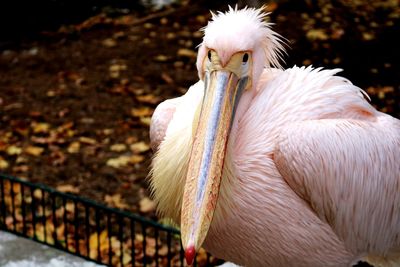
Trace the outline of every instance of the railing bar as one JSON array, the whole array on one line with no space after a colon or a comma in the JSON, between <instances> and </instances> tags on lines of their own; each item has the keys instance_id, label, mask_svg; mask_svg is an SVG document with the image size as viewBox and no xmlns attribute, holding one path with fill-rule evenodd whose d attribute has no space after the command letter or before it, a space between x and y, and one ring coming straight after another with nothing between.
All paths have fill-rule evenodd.
<instances>
[{"instance_id":1,"label":"railing bar","mask_svg":"<svg viewBox=\"0 0 400 267\"><path fill-rule=\"evenodd\" d=\"M51 195L52 201L52 215L53 219L54 233L54 243L58 248L58 243L57 228L56 211L56 198L54 194Z\"/></svg>"},{"instance_id":2,"label":"railing bar","mask_svg":"<svg viewBox=\"0 0 400 267\"><path fill-rule=\"evenodd\" d=\"M178 230L172 227L166 226L161 224L142 217L138 215L130 213L113 208L107 207L92 200L74 195L57 191L54 189L46 186L42 184L37 184L27 181L21 180L20 178L9 176L2 174L2 178L12 181L15 181L19 183L24 184L32 188L36 189L40 189L45 191L49 193L53 193L63 198L67 198L69 200L77 200L83 204L83 205L87 205L98 208L105 211L110 211L115 214L124 216L125 217L132 218L142 223L165 230L169 230L174 233L179 234Z\"/></svg>"},{"instance_id":3,"label":"railing bar","mask_svg":"<svg viewBox=\"0 0 400 267\"><path fill-rule=\"evenodd\" d=\"M89 207L87 206L85 206L85 222L86 240L86 256L89 257L90 255L90 230L89 211Z\"/></svg>"},{"instance_id":4,"label":"railing bar","mask_svg":"<svg viewBox=\"0 0 400 267\"><path fill-rule=\"evenodd\" d=\"M79 215L78 211L78 207L77 202L78 201L74 200L74 230L75 248L75 253L78 255L80 255L79 240L78 230L79 224L78 215Z\"/></svg>"},{"instance_id":5,"label":"railing bar","mask_svg":"<svg viewBox=\"0 0 400 267\"><path fill-rule=\"evenodd\" d=\"M181 266L184 266L184 252L182 244L180 246L180 260Z\"/></svg>"},{"instance_id":6,"label":"railing bar","mask_svg":"<svg viewBox=\"0 0 400 267\"><path fill-rule=\"evenodd\" d=\"M36 227L36 201L34 196L34 192L33 188L30 188L31 196L32 205L31 206L32 217L33 235L33 239L36 240L37 240Z\"/></svg>"},{"instance_id":7,"label":"railing bar","mask_svg":"<svg viewBox=\"0 0 400 267\"><path fill-rule=\"evenodd\" d=\"M4 228L7 228L6 223L6 210L5 203L4 186L4 180L2 179L0 179L1 183L0 182L1 190L1 210L3 223L6 227Z\"/></svg>"},{"instance_id":8,"label":"railing bar","mask_svg":"<svg viewBox=\"0 0 400 267\"><path fill-rule=\"evenodd\" d=\"M111 241L112 233L111 225L111 221L110 216L111 218L111 213L107 213L107 224L108 242L108 257L109 263L108 263L111 267L112 263L112 245Z\"/></svg>"},{"instance_id":9,"label":"railing bar","mask_svg":"<svg viewBox=\"0 0 400 267\"><path fill-rule=\"evenodd\" d=\"M167 246L168 250L167 253L168 263L168 267L171 267L172 256L171 251L171 243L172 239L171 236L171 232L168 231L167 234Z\"/></svg>"},{"instance_id":10,"label":"railing bar","mask_svg":"<svg viewBox=\"0 0 400 267\"><path fill-rule=\"evenodd\" d=\"M67 215L66 200L67 199L63 198L63 206L64 212L63 216L64 228L65 247L66 251L69 251L68 236L68 226Z\"/></svg>"},{"instance_id":11,"label":"railing bar","mask_svg":"<svg viewBox=\"0 0 400 267\"><path fill-rule=\"evenodd\" d=\"M47 243L46 222L46 212L45 203L45 199L44 197L45 193L42 189L41 191L41 196L42 212L42 222L43 226L44 242Z\"/></svg>"},{"instance_id":12,"label":"railing bar","mask_svg":"<svg viewBox=\"0 0 400 267\"><path fill-rule=\"evenodd\" d=\"M14 185L14 181L11 181L11 206L12 212L13 224L13 228L15 232L16 230L16 216L15 212L16 214L15 207L15 198Z\"/></svg>"},{"instance_id":13,"label":"railing bar","mask_svg":"<svg viewBox=\"0 0 400 267\"><path fill-rule=\"evenodd\" d=\"M127 219L129 219L130 225L131 253L131 265L135 267L135 233L136 221L142 224L143 242L143 265L146 266L150 264L153 266L153 259L147 258L147 235L155 236L155 251L153 255L156 261L154 266L160 266L164 264L164 257L161 258L159 250L161 246L160 235L163 243L165 236L161 231L166 231L168 244L167 248L168 266L174 266L173 262L176 251L173 239L174 234L179 234L179 231L171 227L165 226L142 218L142 217L112 208L102 206L101 204L75 196L55 191L44 186L40 186L33 184L29 187L29 183L8 177L4 177L0 174L1 197L0 212L0 228L2 221L5 225L5 217L12 215L13 221L13 227L9 227L15 232L20 231L25 236L31 234L31 220L34 235L32 239L44 243L49 243L48 235L54 235L54 243L56 247L61 245L60 241L63 238L58 235L57 229L61 224L61 218L57 218L57 207L62 203L64 210L63 216L65 227L64 235L66 245L61 247L68 251L70 250L68 239L74 237L76 241L71 241L71 245L75 244L76 250L71 252L81 256L81 253L84 249L85 244L80 242L79 237L86 230L87 241L86 245L87 255L86 259L90 257L90 234L93 228L91 224L93 215L90 211L94 208L96 219L97 245L97 262L102 263L102 260L110 265L113 265L113 256L112 241L111 237L117 233L121 243L119 245L121 251L120 255L120 266L124 265L124 260L127 246L123 239L129 237L126 229L129 225ZM75 208L74 218L68 215L67 208L72 200ZM9 180L11 187L10 196L4 193L7 185L3 180ZM108 240L100 240L102 229L107 229L108 235ZM102 250L103 241L108 242L108 260L105 260L106 251ZM79 228L84 226L79 223L82 216L79 212L85 213L85 230ZM180 256L181 265L184 266L184 252L182 246L178 253ZM39 236L37 223L43 223L43 236ZM49 224L54 224L54 231L47 232L46 229ZM68 224L74 224L74 234L68 230ZM21 184L21 189L17 192L14 187L19 181ZM112 227L115 222L115 218L119 223L118 231ZM4 200L11 197L10 208ZM207 255L207 264L212 261L211 255ZM42 207L43 211L39 217L38 208ZM16 219L22 214L21 222ZM31 194L32 202L27 198ZM80 211L79 210L80 205L84 205ZM29 214L32 213L32 221ZM108 218L102 218L104 214ZM149 230L148 227L155 227ZM60 201L56 197L61 197ZM52 220L48 217L52 215Z\"/></svg>"},{"instance_id":14,"label":"railing bar","mask_svg":"<svg viewBox=\"0 0 400 267\"><path fill-rule=\"evenodd\" d=\"M100 263L101 261L101 257L100 252L101 254L100 245L100 225L99 212L97 208L95 210L95 221L96 225L97 241L97 259Z\"/></svg>"},{"instance_id":15,"label":"railing bar","mask_svg":"<svg viewBox=\"0 0 400 267\"><path fill-rule=\"evenodd\" d=\"M135 266L135 221L132 219L130 219L131 236L131 254L132 262L131 260L132 266Z\"/></svg>"},{"instance_id":16,"label":"railing bar","mask_svg":"<svg viewBox=\"0 0 400 267\"><path fill-rule=\"evenodd\" d=\"M146 266L147 262L146 264L146 245L147 247L146 240L146 227L143 223L142 226L143 244L142 242L143 246L143 266Z\"/></svg>"},{"instance_id":17,"label":"railing bar","mask_svg":"<svg viewBox=\"0 0 400 267\"><path fill-rule=\"evenodd\" d=\"M194 259L193 267L197 267L197 254L198 256L197 252Z\"/></svg>"},{"instance_id":18,"label":"railing bar","mask_svg":"<svg viewBox=\"0 0 400 267\"><path fill-rule=\"evenodd\" d=\"M155 229L155 253L156 267L160 266L159 265L159 261L158 246L158 242L159 234L158 229Z\"/></svg>"},{"instance_id":19,"label":"railing bar","mask_svg":"<svg viewBox=\"0 0 400 267\"><path fill-rule=\"evenodd\" d=\"M119 233L120 249L120 263L121 267L123 267L123 253L124 255L123 246L124 242L123 237L123 228L124 224L123 219L120 215L118 218L119 229Z\"/></svg>"},{"instance_id":20,"label":"railing bar","mask_svg":"<svg viewBox=\"0 0 400 267\"><path fill-rule=\"evenodd\" d=\"M21 204L23 225L23 235L26 235L27 230L26 225L26 213L25 208L26 210L25 194L25 190L24 185L21 185L21 200L22 204Z\"/></svg>"}]
</instances>

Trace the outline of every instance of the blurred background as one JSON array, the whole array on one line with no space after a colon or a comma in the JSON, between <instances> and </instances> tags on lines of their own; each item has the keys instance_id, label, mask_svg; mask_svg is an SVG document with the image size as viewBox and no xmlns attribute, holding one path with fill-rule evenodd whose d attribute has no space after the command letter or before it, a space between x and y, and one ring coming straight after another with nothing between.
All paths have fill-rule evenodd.
<instances>
[{"instance_id":1,"label":"blurred background","mask_svg":"<svg viewBox=\"0 0 400 267\"><path fill-rule=\"evenodd\" d=\"M205 26L210 18L210 11L227 10L228 4L235 5L236 1L179 1L89 0L85 1L51 0L25 1L18 0L0 4L0 171L34 182L40 182L62 191L90 198L110 206L135 212L156 220L154 204L149 197L146 178L152 154L149 147L148 129L153 109L163 100L183 94L198 79L195 67L196 49L202 38L201 27ZM270 21L274 23L274 29L286 39L287 54L283 67L288 68L297 65L345 69L341 74L366 91L378 109L400 118L400 42L400 2L395 0L361 1L338 0L254 1L237 2L239 7L267 5L266 9L271 11Z\"/></svg>"}]
</instances>

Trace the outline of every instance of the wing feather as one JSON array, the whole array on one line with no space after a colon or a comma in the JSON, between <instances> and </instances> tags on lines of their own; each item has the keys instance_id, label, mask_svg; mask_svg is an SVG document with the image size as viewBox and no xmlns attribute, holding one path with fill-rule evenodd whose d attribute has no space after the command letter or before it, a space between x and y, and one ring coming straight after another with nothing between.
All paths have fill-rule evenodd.
<instances>
[{"instance_id":1,"label":"wing feather","mask_svg":"<svg viewBox=\"0 0 400 267\"><path fill-rule=\"evenodd\" d=\"M375 120L337 119L313 120L294 123L282 130L274 152L274 160L279 171L291 188L301 197L307 201L321 219L329 223L334 231L345 243L347 247L355 252L362 253L369 252L383 255L400 248L400 121L381 113Z\"/></svg>"}]
</instances>

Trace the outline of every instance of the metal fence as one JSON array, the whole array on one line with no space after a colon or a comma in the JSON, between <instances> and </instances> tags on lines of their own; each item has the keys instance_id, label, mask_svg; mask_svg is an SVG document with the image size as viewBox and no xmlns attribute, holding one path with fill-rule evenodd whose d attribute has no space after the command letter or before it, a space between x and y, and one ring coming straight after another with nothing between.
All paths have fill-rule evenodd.
<instances>
[{"instance_id":1,"label":"metal fence","mask_svg":"<svg viewBox=\"0 0 400 267\"><path fill-rule=\"evenodd\" d=\"M94 262L111 266L185 266L183 250L180 241L179 231L171 227L165 226L137 215L104 206L93 201L73 195L60 192L46 186L25 181L18 178L0 174L0 229L22 236L73 254ZM204 251L196 256L195 266L213 266L217 261Z\"/></svg>"}]
</instances>

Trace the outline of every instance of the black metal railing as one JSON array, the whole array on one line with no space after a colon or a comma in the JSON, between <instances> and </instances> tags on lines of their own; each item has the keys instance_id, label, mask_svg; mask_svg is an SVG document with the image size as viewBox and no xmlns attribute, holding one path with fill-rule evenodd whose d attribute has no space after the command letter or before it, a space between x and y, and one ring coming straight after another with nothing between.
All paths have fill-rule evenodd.
<instances>
[{"instance_id":1,"label":"black metal railing","mask_svg":"<svg viewBox=\"0 0 400 267\"><path fill-rule=\"evenodd\" d=\"M0 229L34 240L98 263L110 266L185 266L183 249L180 242L179 231L174 228L162 225L137 215L104 206L93 201L73 195L60 192L40 184L36 184L13 177L0 174ZM202 250L197 256L195 266L213 266L216 260Z\"/></svg>"}]
</instances>

